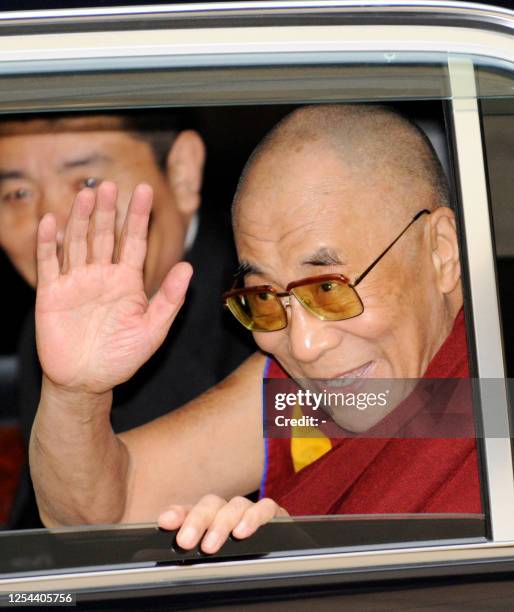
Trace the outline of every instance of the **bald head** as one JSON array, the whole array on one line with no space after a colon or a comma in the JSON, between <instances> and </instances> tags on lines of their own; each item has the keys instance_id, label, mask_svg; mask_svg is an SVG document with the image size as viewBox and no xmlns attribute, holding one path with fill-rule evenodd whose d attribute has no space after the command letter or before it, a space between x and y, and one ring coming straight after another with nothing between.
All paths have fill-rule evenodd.
<instances>
[{"instance_id":1,"label":"bald head","mask_svg":"<svg viewBox=\"0 0 514 612\"><path fill-rule=\"evenodd\" d=\"M313 153L312 163L318 163L320 146L331 149L341 161L341 171L368 186L374 185L382 190L394 191L398 196L393 200L398 204L387 211L394 215L414 213L421 207L432 209L438 206L447 206L449 201L448 185L443 169L429 140L419 128L401 115L385 107L369 105L320 105L303 107L289 114L273 128L255 149L244 168L234 199L234 222L237 222L239 205L250 185L256 167L263 162L301 152L306 153L311 149Z\"/></svg>"},{"instance_id":2,"label":"bald head","mask_svg":"<svg viewBox=\"0 0 514 612\"><path fill-rule=\"evenodd\" d=\"M246 287L268 285L281 292L292 282L324 275L341 274L353 284L386 248L386 253L357 286L364 312L352 318L338 321L320 320L292 298L287 306L288 326L272 333L255 332L255 340L264 352L274 355L293 378L332 378L357 368L365 368L368 376L376 378L419 378L449 332L462 302L459 253L454 212L446 206L449 191L441 166L428 140L415 126L401 116L385 108L373 106L331 105L300 108L279 123L256 149L244 170L234 202L234 235ZM429 209L432 214L419 216L415 224L408 224L422 209Z\"/></svg>"}]
</instances>

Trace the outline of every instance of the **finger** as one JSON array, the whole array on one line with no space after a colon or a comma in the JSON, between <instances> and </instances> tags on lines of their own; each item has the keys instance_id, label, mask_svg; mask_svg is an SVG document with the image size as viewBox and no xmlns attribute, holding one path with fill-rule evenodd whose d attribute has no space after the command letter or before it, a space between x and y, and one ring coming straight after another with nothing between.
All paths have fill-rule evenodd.
<instances>
[{"instance_id":1,"label":"finger","mask_svg":"<svg viewBox=\"0 0 514 612\"><path fill-rule=\"evenodd\" d=\"M239 524L246 511L255 504L243 497L236 497L232 499L219 510L202 541L201 547L202 551L211 554L217 552L227 539L235 526Z\"/></svg>"},{"instance_id":2,"label":"finger","mask_svg":"<svg viewBox=\"0 0 514 612\"><path fill-rule=\"evenodd\" d=\"M59 264L57 254L57 244L56 240L57 234L56 219L51 213L47 213L41 220L39 224L37 236L37 274L39 287L50 284L59 277Z\"/></svg>"},{"instance_id":3,"label":"finger","mask_svg":"<svg viewBox=\"0 0 514 612\"><path fill-rule=\"evenodd\" d=\"M262 525L268 522L277 516L288 516L287 512L272 500L268 498L264 498L251 506L245 513L236 527L233 529L232 534L237 538L245 538L251 535Z\"/></svg>"},{"instance_id":4,"label":"finger","mask_svg":"<svg viewBox=\"0 0 514 612\"><path fill-rule=\"evenodd\" d=\"M173 267L168 273L157 292L150 301L148 308L145 314L149 328L149 332L154 340L155 346L159 346L183 303L185 296L192 274L192 269L191 265L185 262L180 262Z\"/></svg>"},{"instance_id":5,"label":"finger","mask_svg":"<svg viewBox=\"0 0 514 612\"><path fill-rule=\"evenodd\" d=\"M90 217L95 204L95 194L93 190L89 189L84 189L79 192L75 198L65 230L64 243L63 249L64 253L63 272L66 272L75 267L80 266L85 264L87 260L87 240Z\"/></svg>"},{"instance_id":6,"label":"finger","mask_svg":"<svg viewBox=\"0 0 514 612\"><path fill-rule=\"evenodd\" d=\"M158 523L159 527L168 530L178 529L183 523L188 513L191 509L191 506L177 505L172 505L165 511L158 516Z\"/></svg>"},{"instance_id":7,"label":"finger","mask_svg":"<svg viewBox=\"0 0 514 612\"><path fill-rule=\"evenodd\" d=\"M153 195L152 188L146 184L138 184L134 190L123 227L121 236L118 261L124 263L138 270L142 270L146 254L148 227Z\"/></svg>"},{"instance_id":8,"label":"finger","mask_svg":"<svg viewBox=\"0 0 514 612\"><path fill-rule=\"evenodd\" d=\"M110 181L103 181L99 186L97 191L95 208L89 230L90 256L90 261L94 262L107 264L112 262L113 253L115 241L115 226L117 194L117 188L116 184Z\"/></svg>"},{"instance_id":9,"label":"finger","mask_svg":"<svg viewBox=\"0 0 514 612\"><path fill-rule=\"evenodd\" d=\"M226 501L215 495L207 495L200 500L188 513L177 535L176 540L179 546L185 549L193 548L200 540L205 532L209 527L221 507L226 504Z\"/></svg>"}]
</instances>

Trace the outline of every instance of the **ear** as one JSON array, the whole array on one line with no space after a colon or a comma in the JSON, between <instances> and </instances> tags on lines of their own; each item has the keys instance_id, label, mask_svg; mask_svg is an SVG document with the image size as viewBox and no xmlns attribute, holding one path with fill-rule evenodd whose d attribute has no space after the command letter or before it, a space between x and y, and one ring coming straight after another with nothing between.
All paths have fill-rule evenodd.
<instances>
[{"instance_id":1,"label":"ear","mask_svg":"<svg viewBox=\"0 0 514 612\"><path fill-rule=\"evenodd\" d=\"M447 294L452 292L460 283L461 273L458 242L454 212L450 209L446 207L441 207L434 210L429 217L430 221L432 256L432 262L435 270L437 283L441 293Z\"/></svg>"},{"instance_id":2,"label":"ear","mask_svg":"<svg viewBox=\"0 0 514 612\"><path fill-rule=\"evenodd\" d=\"M180 213L189 220L199 208L202 182L206 151L204 143L201 137L196 131L187 130L180 133L173 142L167 157L167 176L170 189L175 203Z\"/></svg>"}]
</instances>

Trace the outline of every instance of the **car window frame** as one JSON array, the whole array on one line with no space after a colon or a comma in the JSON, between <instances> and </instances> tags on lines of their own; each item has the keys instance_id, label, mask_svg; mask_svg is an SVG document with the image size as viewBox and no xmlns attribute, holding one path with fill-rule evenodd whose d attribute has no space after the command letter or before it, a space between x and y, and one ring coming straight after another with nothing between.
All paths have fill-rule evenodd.
<instances>
[{"instance_id":1,"label":"car window frame","mask_svg":"<svg viewBox=\"0 0 514 612\"><path fill-rule=\"evenodd\" d=\"M456 564L491 559L508 560L514 556L514 521L509 521L508 513L514 508L514 476L512 470L512 451L510 438L485 438L483 456L488 502L489 538L487 542L438 546L435 542L419 543L411 548L323 554L285 559L250 560L242 563L229 562L191 567L163 567L106 571L90 571L35 578L12 578L0 584L1 589L16 587L27 589L72 589L92 594L106 588L142 588L162 580L184 589L191 580L228 582L239 579L244 580L310 573L363 571L370 567L406 568L421 564L426 567L448 560ZM487 57L508 60L513 41L506 43L504 34L481 30L467 25L465 35L455 41L453 27L438 26L439 45L445 44L449 51L449 77L452 99L449 103L457 162L457 186L461 203L463 227L466 233L465 252L471 296L469 313L473 337L477 347L477 374L484 378L504 378L502 350L491 232L474 68L468 57L484 49L485 43L496 42L497 46L488 47ZM221 44L215 27L211 32L210 41L219 66L228 62L269 61L269 57L254 55L268 53L278 55L276 62L284 62L285 55L272 46L289 30L288 61L310 62L327 60L327 53L336 53L340 58L330 57L330 61L341 61L341 54L361 51L363 40L374 41L377 27L383 37L380 43L373 42L375 52L390 53L391 40L396 40L401 49L426 53L436 52L436 48L422 48L412 27L375 25L370 28L340 25L340 33L351 33L328 50L320 36L325 26L314 26L315 31L300 33L295 26L286 26L278 33L274 27L266 44L255 43L251 48L238 34L235 41ZM30 38L39 34L20 34L11 46L9 53L0 65L0 74L19 74L36 66L40 73L51 72L62 61L64 70L104 70L110 66L117 69L127 61L123 54L125 48L114 39L111 56L83 58L80 54L90 34L75 38L66 58L56 44L43 60L40 53L42 41ZM208 49L198 47L204 32L188 30L188 36L170 46L162 45L158 54L148 56L135 54L129 61L136 60L149 67L164 56L170 65L202 66ZM506 432L510 432L507 399L505 395L499 409ZM484 433L489 429L488 417L486 409L481 416ZM109 33L95 32L95 42L100 36L107 45ZM308 53L302 48L302 36L307 37L310 47ZM485 347L494 356L491 360L484 353ZM140 53L144 45L130 47ZM478 244L482 247L477 255L473 248ZM60 40L64 47L72 39ZM475 188L468 188L472 176ZM509 27L514 29L514 18ZM9 112L3 105L0 110Z\"/></svg>"}]
</instances>

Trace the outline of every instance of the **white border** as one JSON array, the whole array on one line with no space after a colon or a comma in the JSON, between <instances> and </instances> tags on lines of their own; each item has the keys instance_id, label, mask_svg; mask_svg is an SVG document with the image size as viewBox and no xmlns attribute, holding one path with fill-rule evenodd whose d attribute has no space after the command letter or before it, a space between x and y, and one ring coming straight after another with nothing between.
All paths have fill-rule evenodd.
<instances>
[{"instance_id":1,"label":"white border","mask_svg":"<svg viewBox=\"0 0 514 612\"><path fill-rule=\"evenodd\" d=\"M117 58L208 54L225 55L229 64L231 54L296 52L351 51L428 51L481 55L514 62L514 40L512 36L471 28L408 26L340 26L310 27L227 28L22 35L12 35L0 39L0 62L24 61L37 63L43 60L89 59L102 58L107 66ZM481 545L439 546L429 543L425 547L253 561L199 565L191 567L153 568L12 579L1 583L1 590L59 589L72 590L150 583L187 584L194 580L226 580L241 577L246 579L314 571L402 566L417 564L514 557L514 492L509 440L489 440L485 446L494 538L498 541ZM450 67L455 96L462 98L454 107L461 179L467 178L478 171L477 196L464 189L463 198L466 228L470 231L469 250L470 272L474 297L475 329L480 346L489 346L495 351L501 346L497 331L498 312L494 285L477 285L479 278L494 271L487 212L487 200L484 194L484 168L475 162L466 163L468 144L474 151L481 142L477 126L476 98L463 84L461 68L452 60ZM261 7L355 7L356 3L320 2L316 3L262 3ZM487 355L479 354L480 375L502 375L496 351L488 365ZM62 16L85 15L83 10L73 11L43 11L38 16ZM215 6L204 5L173 7L173 11L212 11ZM4 22L22 18L38 18L37 13L0 14ZM481 317L490 315L487 308L492 308L493 334L487 341L484 334L490 333ZM241 8L257 9L255 4L221 4L216 7L232 11ZM121 14L115 10L95 10L89 14ZM486 245L479 255L472 253L482 244ZM433 6L437 3L418 3L414 6ZM164 6L150 8L161 14ZM362 6L379 6L385 3L367 3ZM128 12L138 12L136 6ZM503 17L512 15L505 10ZM470 138L464 133L470 129ZM507 406L501 406L502 415Z\"/></svg>"}]
</instances>

